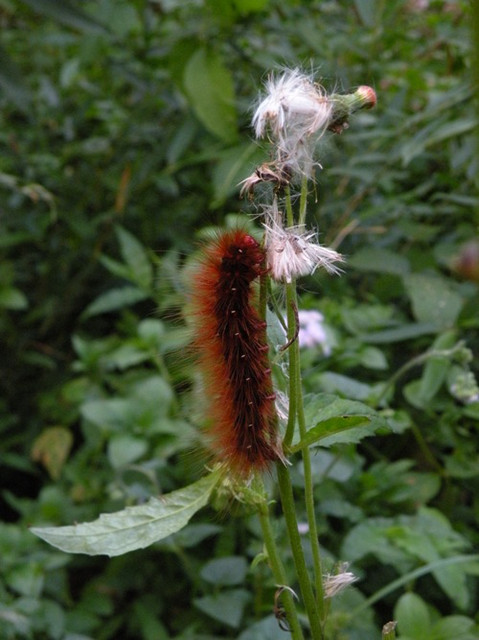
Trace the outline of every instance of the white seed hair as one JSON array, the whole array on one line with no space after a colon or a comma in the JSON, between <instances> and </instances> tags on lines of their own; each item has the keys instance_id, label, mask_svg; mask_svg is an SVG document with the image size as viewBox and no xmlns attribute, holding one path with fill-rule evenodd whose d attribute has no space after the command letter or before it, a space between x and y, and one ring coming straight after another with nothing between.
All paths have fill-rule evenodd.
<instances>
[{"instance_id":1,"label":"white seed hair","mask_svg":"<svg viewBox=\"0 0 479 640\"><path fill-rule=\"evenodd\" d=\"M338 274L341 270L335 263L343 261L342 255L330 248L320 245L317 241L316 232L306 231L304 226L300 225L284 228L281 221L281 215L275 205L265 210L265 244L267 265L273 280L289 283L294 279L298 277L312 274L319 267L325 268L330 274Z\"/></svg>"},{"instance_id":2,"label":"white seed hair","mask_svg":"<svg viewBox=\"0 0 479 640\"><path fill-rule=\"evenodd\" d=\"M315 163L313 157L315 146L326 130L331 120L333 106L322 88L309 77L296 69L284 71L279 77L270 76L266 83L266 95L255 111L252 122L257 138L264 137L268 131L276 148L278 161L288 166L292 172L310 177Z\"/></svg>"}]
</instances>

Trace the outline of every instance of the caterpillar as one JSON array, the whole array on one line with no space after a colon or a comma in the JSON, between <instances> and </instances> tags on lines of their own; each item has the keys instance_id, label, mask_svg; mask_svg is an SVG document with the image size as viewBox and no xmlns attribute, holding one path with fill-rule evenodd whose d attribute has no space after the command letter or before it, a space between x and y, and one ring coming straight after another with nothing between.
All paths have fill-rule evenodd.
<instances>
[{"instance_id":1,"label":"caterpillar","mask_svg":"<svg viewBox=\"0 0 479 640\"><path fill-rule=\"evenodd\" d=\"M202 257L191 279L191 301L195 333L194 347L204 382L209 422L208 438L213 454L235 474L245 476L254 471L265 471L274 460L283 459L278 433L278 424L266 336L266 324L260 317L255 307L256 299L254 281L265 272L265 252L256 240L242 230L224 232L204 247Z\"/></svg>"}]
</instances>

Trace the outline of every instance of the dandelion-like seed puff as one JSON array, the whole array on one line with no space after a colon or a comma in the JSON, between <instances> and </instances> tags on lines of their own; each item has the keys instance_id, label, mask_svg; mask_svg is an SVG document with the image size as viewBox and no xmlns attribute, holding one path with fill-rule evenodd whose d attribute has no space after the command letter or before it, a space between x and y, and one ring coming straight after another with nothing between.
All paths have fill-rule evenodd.
<instances>
[{"instance_id":1,"label":"dandelion-like seed puff","mask_svg":"<svg viewBox=\"0 0 479 640\"><path fill-rule=\"evenodd\" d=\"M299 70L286 70L280 77L270 76L266 84L266 95L257 107L253 117L253 125L257 139L264 137L268 132L277 149L277 161L279 166L286 166L294 174L311 177L315 163L313 157L315 146L330 124L334 106L322 88Z\"/></svg>"},{"instance_id":2,"label":"dandelion-like seed puff","mask_svg":"<svg viewBox=\"0 0 479 640\"><path fill-rule=\"evenodd\" d=\"M342 563L340 570L337 574L326 574L323 579L324 596L327 598L331 598L339 594L358 579L352 572L347 571L348 565L347 563Z\"/></svg>"},{"instance_id":3,"label":"dandelion-like seed puff","mask_svg":"<svg viewBox=\"0 0 479 640\"><path fill-rule=\"evenodd\" d=\"M271 276L275 281L290 283L298 277L312 274L319 267L325 268L329 273L335 274L340 273L340 269L335 263L343 261L342 255L330 248L320 245L316 240L316 233L312 231L306 231L304 226L300 225L284 228L282 223L281 216L275 205L265 210L265 243L267 266Z\"/></svg>"}]
</instances>

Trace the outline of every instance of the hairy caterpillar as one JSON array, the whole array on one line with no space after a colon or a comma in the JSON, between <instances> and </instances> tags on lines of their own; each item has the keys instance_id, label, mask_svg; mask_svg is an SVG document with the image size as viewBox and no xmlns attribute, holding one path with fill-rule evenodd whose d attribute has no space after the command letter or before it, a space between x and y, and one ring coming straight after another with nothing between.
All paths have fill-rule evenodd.
<instances>
[{"instance_id":1,"label":"hairy caterpillar","mask_svg":"<svg viewBox=\"0 0 479 640\"><path fill-rule=\"evenodd\" d=\"M253 283L264 271L265 252L252 236L239 229L223 233L204 248L203 257L191 279L191 298L196 337L194 346L203 376L211 425L208 434L212 450L219 460L223 460L233 473L244 476L253 471L264 471L273 461L283 458L278 436L275 400L267 352L266 323L261 320L254 306L256 296Z\"/></svg>"}]
</instances>

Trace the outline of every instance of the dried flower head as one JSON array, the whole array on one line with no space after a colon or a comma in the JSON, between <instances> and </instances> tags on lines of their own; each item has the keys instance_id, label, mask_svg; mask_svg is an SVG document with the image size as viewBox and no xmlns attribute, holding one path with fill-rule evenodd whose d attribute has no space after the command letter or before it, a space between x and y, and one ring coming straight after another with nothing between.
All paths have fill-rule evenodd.
<instances>
[{"instance_id":1,"label":"dried flower head","mask_svg":"<svg viewBox=\"0 0 479 640\"><path fill-rule=\"evenodd\" d=\"M348 565L347 563L342 563L339 568L339 572L336 574L326 574L323 578L324 595L327 599L337 595L358 579L353 573L347 571Z\"/></svg>"},{"instance_id":2,"label":"dried flower head","mask_svg":"<svg viewBox=\"0 0 479 640\"><path fill-rule=\"evenodd\" d=\"M286 164L278 168L275 163L265 163L257 167L254 172L240 183L242 186L240 192L240 197L244 197L246 193L251 200L254 193L254 189L257 184L266 182L274 184L276 188L287 185L291 178L291 173Z\"/></svg>"},{"instance_id":3,"label":"dried flower head","mask_svg":"<svg viewBox=\"0 0 479 640\"><path fill-rule=\"evenodd\" d=\"M338 274L340 270L335 263L343 260L341 255L334 250L323 246L316 242L316 232L306 231L303 225L294 226L287 228L283 227L280 214L274 205L265 212L266 221L264 225L266 230L265 237L266 260L268 268L273 279L277 281L290 283L295 278L311 274L319 267L324 267L329 273Z\"/></svg>"},{"instance_id":4,"label":"dried flower head","mask_svg":"<svg viewBox=\"0 0 479 640\"><path fill-rule=\"evenodd\" d=\"M258 138L264 137L268 131L277 150L277 161L279 165L286 164L295 173L310 176L315 163L313 159L314 148L329 125L333 106L321 86L313 82L311 78L296 69L287 70L278 77L270 76L266 83L266 95L257 108L253 117L253 127Z\"/></svg>"}]
</instances>

